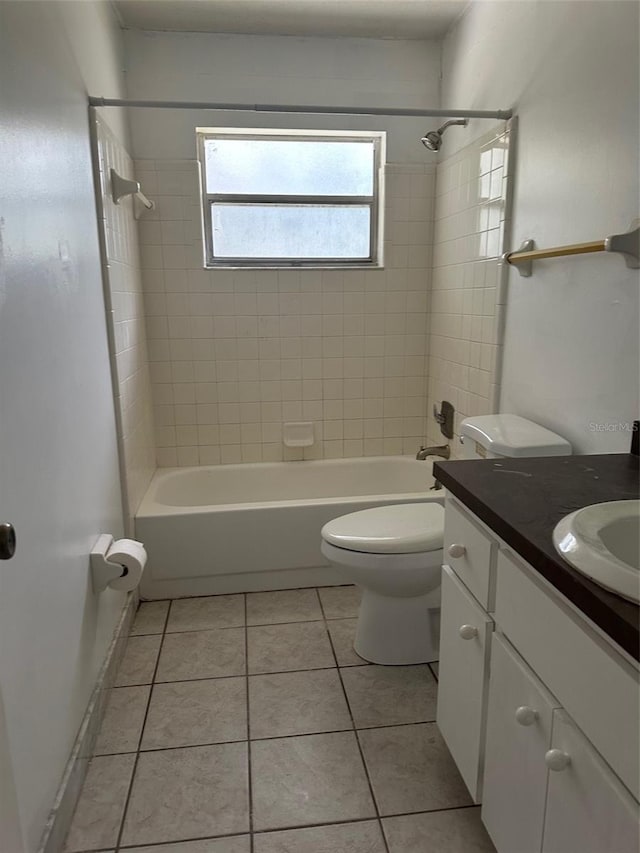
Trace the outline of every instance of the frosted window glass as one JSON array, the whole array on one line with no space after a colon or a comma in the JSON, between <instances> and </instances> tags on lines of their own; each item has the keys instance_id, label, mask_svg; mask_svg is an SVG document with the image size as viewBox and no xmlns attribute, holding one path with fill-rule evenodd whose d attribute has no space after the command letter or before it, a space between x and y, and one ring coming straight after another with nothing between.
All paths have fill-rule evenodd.
<instances>
[{"instance_id":1,"label":"frosted window glass","mask_svg":"<svg viewBox=\"0 0 640 853\"><path fill-rule=\"evenodd\" d=\"M368 259L370 255L370 208L366 206L263 205L225 204L217 203L211 206L214 258L231 258L350 259Z\"/></svg>"},{"instance_id":2,"label":"frosted window glass","mask_svg":"<svg viewBox=\"0 0 640 853\"><path fill-rule=\"evenodd\" d=\"M233 139L209 139L205 141L207 193L283 195L343 195L372 196L374 184L374 143L367 141L350 142L305 140L301 141Z\"/></svg>"}]
</instances>

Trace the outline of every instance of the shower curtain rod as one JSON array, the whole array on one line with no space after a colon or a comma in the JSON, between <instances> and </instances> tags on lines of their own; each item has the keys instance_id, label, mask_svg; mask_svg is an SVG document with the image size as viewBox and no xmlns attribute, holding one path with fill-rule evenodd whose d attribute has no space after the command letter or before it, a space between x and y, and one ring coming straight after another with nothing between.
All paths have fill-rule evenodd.
<instances>
[{"instance_id":1,"label":"shower curtain rod","mask_svg":"<svg viewBox=\"0 0 640 853\"><path fill-rule=\"evenodd\" d=\"M306 105L252 104L140 100L132 99L118 99L89 96L89 105L95 107L133 107L167 109L211 110L226 111L280 113L357 115L416 117L440 117L494 119L508 120L513 114L512 109L490 111L478 110L409 109L368 107L350 107Z\"/></svg>"}]
</instances>

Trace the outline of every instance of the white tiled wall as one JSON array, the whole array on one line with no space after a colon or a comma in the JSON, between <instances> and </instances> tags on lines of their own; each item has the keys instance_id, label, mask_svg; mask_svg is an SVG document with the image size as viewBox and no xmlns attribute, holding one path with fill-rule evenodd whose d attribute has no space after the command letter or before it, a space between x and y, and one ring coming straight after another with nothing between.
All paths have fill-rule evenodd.
<instances>
[{"instance_id":1,"label":"white tiled wall","mask_svg":"<svg viewBox=\"0 0 640 853\"><path fill-rule=\"evenodd\" d=\"M441 444L445 441L431 413L435 403L438 407L443 399L450 401L456 409L455 430L456 436L451 443L453 457L462 456L462 448L458 440L460 422L464 417L495 412L497 407L505 289L504 269L499 260L510 215L508 208L508 182L510 130L502 125L437 165L430 334L427 432L429 443Z\"/></svg>"},{"instance_id":2,"label":"white tiled wall","mask_svg":"<svg viewBox=\"0 0 640 853\"><path fill-rule=\"evenodd\" d=\"M156 200L157 209L139 223L150 366L155 415L158 465L171 466L412 453L424 439L428 342L427 315L430 282L434 165L388 165L387 169L385 270L203 270L197 163L192 160L136 160L136 174L146 194ZM314 425L315 445L303 451L283 448L282 423L309 419Z\"/></svg>"},{"instance_id":3,"label":"white tiled wall","mask_svg":"<svg viewBox=\"0 0 640 853\"><path fill-rule=\"evenodd\" d=\"M133 178L133 163L127 152L111 132L103 119L97 119L97 134L104 230L108 265L107 282L112 306L117 382L116 404L124 458L124 472L129 528L133 517L155 470L155 445L151 391L148 362L138 238L132 197L123 198L118 205L114 204L110 192L110 169L114 168L122 177Z\"/></svg>"}]
</instances>

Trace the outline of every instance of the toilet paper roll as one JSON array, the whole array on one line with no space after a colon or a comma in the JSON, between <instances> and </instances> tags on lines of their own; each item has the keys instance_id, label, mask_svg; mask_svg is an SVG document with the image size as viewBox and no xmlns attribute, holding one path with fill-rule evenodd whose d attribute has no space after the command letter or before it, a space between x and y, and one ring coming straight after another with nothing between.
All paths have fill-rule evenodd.
<instances>
[{"instance_id":1,"label":"toilet paper roll","mask_svg":"<svg viewBox=\"0 0 640 853\"><path fill-rule=\"evenodd\" d=\"M123 575L109 582L108 586L113 589L125 591L131 591L139 585L147 559L147 555L143 544L135 540L127 539L121 539L113 542L106 555L106 562L123 566Z\"/></svg>"}]
</instances>

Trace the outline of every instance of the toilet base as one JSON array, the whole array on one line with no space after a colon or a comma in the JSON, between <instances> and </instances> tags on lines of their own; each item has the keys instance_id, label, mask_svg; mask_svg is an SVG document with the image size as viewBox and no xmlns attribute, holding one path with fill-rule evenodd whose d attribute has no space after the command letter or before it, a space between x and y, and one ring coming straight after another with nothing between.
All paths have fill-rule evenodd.
<instances>
[{"instance_id":1,"label":"toilet base","mask_svg":"<svg viewBox=\"0 0 640 853\"><path fill-rule=\"evenodd\" d=\"M369 590L364 590L359 613L354 648L358 655L372 663L387 665L406 665L438 661L439 643L439 588L425 595L416 597L395 597L385 596Z\"/></svg>"}]
</instances>

